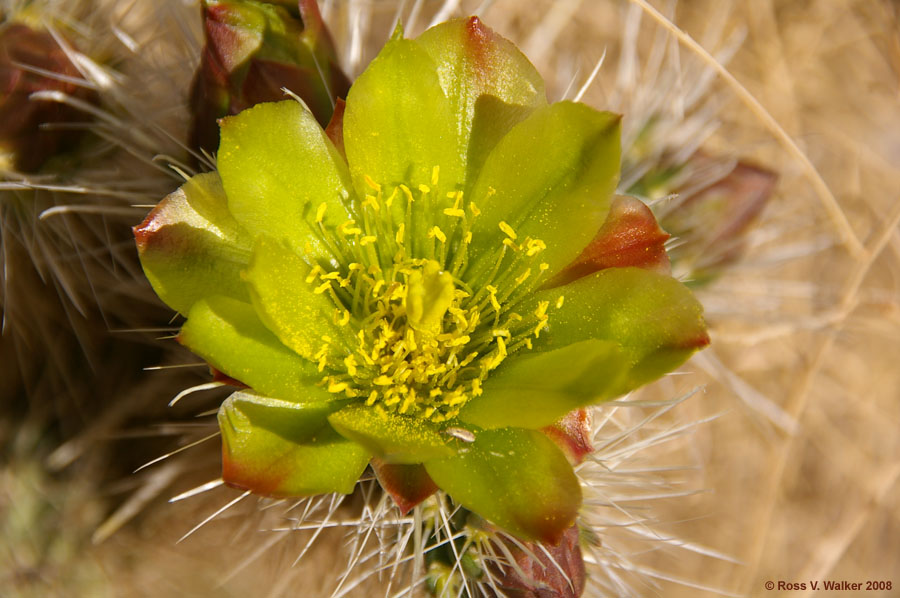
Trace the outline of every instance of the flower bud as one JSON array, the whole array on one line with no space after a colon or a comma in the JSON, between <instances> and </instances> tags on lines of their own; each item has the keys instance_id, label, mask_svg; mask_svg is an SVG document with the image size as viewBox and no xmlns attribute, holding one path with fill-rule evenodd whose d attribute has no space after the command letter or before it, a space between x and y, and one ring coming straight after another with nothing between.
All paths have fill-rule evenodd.
<instances>
[{"instance_id":1,"label":"flower bud","mask_svg":"<svg viewBox=\"0 0 900 598\"><path fill-rule=\"evenodd\" d=\"M51 126L85 119L75 107L58 102L31 100L31 94L42 91L58 91L83 101L96 102L96 95L88 88L79 86L70 79L79 77L79 73L57 41L47 32L36 30L22 23L12 23L0 28L0 169L24 172L36 172L53 156L72 147L78 140L80 131Z\"/></svg>"},{"instance_id":2,"label":"flower bud","mask_svg":"<svg viewBox=\"0 0 900 598\"><path fill-rule=\"evenodd\" d=\"M285 100L284 88L291 91L304 101L323 127L328 123L334 109L335 98L344 98L350 83L338 66L332 40L321 18L315 0L302 0L298 3L280 0L266 2L250 0L204 0L202 4L206 43L192 87L190 101L193 120L189 143L192 149L214 152L219 142L218 118L233 115L258 103Z\"/></svg>"}]
</instances>

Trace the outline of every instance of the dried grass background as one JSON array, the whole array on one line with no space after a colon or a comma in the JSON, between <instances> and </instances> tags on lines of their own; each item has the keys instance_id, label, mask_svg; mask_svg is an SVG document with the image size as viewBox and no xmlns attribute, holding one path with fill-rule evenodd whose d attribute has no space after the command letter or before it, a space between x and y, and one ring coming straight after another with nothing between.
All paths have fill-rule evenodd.
<instances>
[{"instance_id":1,"label":"dried grass background","mask_svg":"<svg viewBox=\"0 0 900 598\"><path fill-rule=\"evenodd\" d=\"M702 292L714 343L684 368L690 375L671 376L641 397L674 396L702 383L706 388L667 415L672 425L711 419L663 446L648 450L645 460L692 467L679 474L684 496L652 504L653 533L709 547L730 560L678 549L661 539L647 542L639 559L643 565L703 588L657 579L641 596L847 596L853 593L811 591L809 580L891 581L894 589L859 593L866 596L900 596L900 131L900 5L886 0L686 0L650 3L713 55L740 34L744 40L725 67L733 80L717 76L712 88L721 123L703 145L706 152L749 159L779 173L779 187L750 238L746 259ZM102 521L101 506L77 497L100 495L103 509L118 503L115 487L94 488L98 473L47 479L23 457L6 468L0 486L0 509L23 509L31 493L15 494L21 485L55 497L58 526L34 531L37 552L55 544L54 567L36 572L46 583L28 586L19 571L0 580L23 596L249 596L275 589L283 595L321 596L335 572L333 554L342 538L331 534L294 569L286 569L298 554L297 546L286 542L225 581L228 572L267 541L243 509L230 511L177 546L174 541L234 496L223 490L206 499L173 504L151 499L136 519L96 547L80 543L81 531ZM625 44L635 42L644 61L666 26L647 11L643 1L565 0L527 2L497 0L485 10L484 21L522 46L548 80L552 98L560 97L574 76L579 86L606 50L606 60L583 99L600 109L607 106ZM668 37L666 68L690 70L710 65L683 41ZM349 40L356 2L333 2L331 14L339 43ZM168 496L207 479L198 465L196 471L164 470L151 480L177 481ZM377 17L369 23L372 40L384 35L396 6L392 1L368 0ZM359 70L377 48L364 45L350 50L347 60ZM766 591L768 581L807 582L807 591ZM422 3L422 19L453 3ZM99 444L98 452L132 446L121 440ZM6 529L8 563L15 561L10 532ZM60 539L69 536L77 549L59 549ZM478 3L463 2L457 13L473 10ZM359 590L359 596L378 595L377 589ZM160 391L159 405L172 398Z\"/></svg>"}]
</instances>

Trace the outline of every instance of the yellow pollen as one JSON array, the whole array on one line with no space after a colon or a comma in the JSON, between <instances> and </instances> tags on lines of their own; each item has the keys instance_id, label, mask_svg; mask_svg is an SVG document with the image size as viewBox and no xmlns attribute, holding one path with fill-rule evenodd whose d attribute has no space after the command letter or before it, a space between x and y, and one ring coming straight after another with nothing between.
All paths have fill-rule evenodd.
<instances>
[{"instance_id":1,"label":"yellow pollen","mask_svg":"<svg viewBox=\"0 0 900 598\"><path fill-rule=\"evenodd\" d=\"M418 187L418 189L423 195L426 194L430 193L431 189L426 185L421 183Z\"/></svg>"},{"instance_id":2,"label":"yellow pollen","mask_svg":"<svg viewBox=\"0 0 900 598\"><path fill-rule=\"evenodd\" d=\"M562 307L564 303L564 296L560 295L556 302L555 307L558 309Z\"/></svg>"},{"instance_id":3,"label":"yellow pollen","mask_svg":"<svg viewBox=\"0 0 900 598\"><path fill-rule=\"evenodd\" d=\"M316 265L309 272L304 281L308 284L313 283L320 273L324 272L320 266Z\"/></svg>"},{"instance_id":4,"label":"yellow pollen","mask_svg":"<svg viewBox=\"0 0 900 598\"><path fill-rule=\"evenodd\" d=\"M438 183L439 179L440 167L439 165L434 165L431 176L431 184L435 187Z\"/></svg>"},{"instance_id":5,"label":"yellow pollen","mask_svg":"<svg viewBox=\"0 0 900 598\"><path fill-rule=\"evenodd\" d=\"M362 230L354 226L356 220L350 219L337 226L338 232L346 236L353 236L362 234Z\"/></svg>"},{"instance_id":6,"label":"yellow pollen","mask_svg":"<svg viewBox=\"0 0 900 598\"><path fill-rule=\"evenodd\" d=\"M375 211L378 211L380 208L376 197L371 195L366 195L362 205L370 207Z\"/></svg>"},{"instance_id":7,"label":"yellow pollen","mask_svg":"<svg viewBox=\"0 0 900 598\"><path fill-rule=\"evenodd\" d=\"M368 175L364 175L364 180L367 185L377 193L381 191L381 185L377 183Z\"/></svg>"},{"instance_id":8,"label":"yellow pollen","mask_svg":"<svg viewBox=\"0 0 900 598\"><path fill-rule=\"evenodd\" d=\"M488 285L484 288L489 292L489 298L491 306L494 308L495 312L500 312L501 308L496 296L497 292L497 288L492 285Z\"/></svg>"},{"instance_id":9,"label":"yellow pollen","mask_svg":"<svg viewBox=\"0 0 900 598\"><path fill-rule=\"evenodd\" d=\"M538 239L527 239L526 242L526 254L528 257L532 257L536 255L542 251L546 249L546 245L542 240Z\"/></svg>"},{"instance_id":10,"label":"yellow pollen","mask_svg":"<svg viewBox=\"0 0 900 598\"><path fill-rule=\"evenodd\" d=\"M337 248L332 258L310 268L305 280L317 294L327 294L334 303L333 319L335 342L327 338L312 359L323 376L320 384L331 394L354 397L385 419L391 412L439 423L454 420L467 401L482 394L484 379L514 351L527 346L548 326L548 301L541 302L523 317L513 311L537 284L535 273L550 268L531 259L547 248L542 240L519 234L505 220L498 223L502 235L496 242L493 267L466 279L472 240L471 222L482 213L473 202L464 200L463 190L440 192L441 201L430 202L426 195L438 191L440 168L434 166L429 184L391 184L390 198L371 177L364 175L367 194L350 219L334 227L321 226L329 206L323 202L314 215L329 246ZM406 202L388 211L380 208L405 195ZM483 202L497 193L491 187L481 198ZM414 206L417 197L426 201Z\"/></svg>"},{"instance_id":11,"label":"yellow pollen","mask_svg":"<svg viewBox=\"0 0 900 598\"><path fill-rule=\"evenodd\" d=\"M438 226L433 226L427 233L428 238L436 238L442 243L446 243L446 236L441 230Z\"/></svg>"},{"instance_id":12,"label":"yellow pollen","mask_svg":"<svg viewBox=\"0 0 900 598\"><path fill-rule=\"evenodd\" d=\"M510 239L515 240L517 239L517 235L511 226L504 221L499 222L499 227Z\"/></svg>"},{"instance_id":13,"label":"yellow pollen","mask_svg":"<svg viewBox=\"0 0 900 598\"><path fill-rule=\"evenodd\" d=\"M354 357L351 355L344 359L344 363L350 376L356 376L357 372L357 363Z\"/></svg>"},{"instance_id":14,"label":"yellow pollen","mask_svg":"<svg viewBox=\"0 0 900 598\"><path fill-rule=\"evenodd\" d=\"M451 347L463 346L471 340L468 335L465 335L449 341L447 344Z\"/></svg>"}]
</instances>

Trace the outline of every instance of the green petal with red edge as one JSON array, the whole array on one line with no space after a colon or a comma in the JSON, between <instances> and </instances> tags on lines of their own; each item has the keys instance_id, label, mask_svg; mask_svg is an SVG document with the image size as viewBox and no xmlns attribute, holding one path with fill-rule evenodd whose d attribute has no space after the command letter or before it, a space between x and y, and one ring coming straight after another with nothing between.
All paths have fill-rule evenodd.
<instances>
[{"instance_id":1,"label":"green petal with red edge","mask_svg":"<svg viewBox=\"0 0 900 598\"><path fill-rule=\"evenodd\" d=\"M612 202L607 219L595 237L576 259L544 286L549 287L562 285L597 271L614 267L638 267L666 274L671 272L669 258L664 244L671 236L661 229L652 211L639 199L626 196L616 196Z\"/></svg>"},{"instance_id":2,"label":"green petal with red edge","mask_svg":"<svg viewBox=\"0 0 900 598\"><path fill-rule=\"evenodd\" d=\"M461 410L459 416L461 420L482 428L496 428L509 426L535 429L551 425L572 410L612 398L617 395L628 366L628 359L617 343L606 340L591 339L574 343L558 349L539 353L529 352L504 362L484 383L482 395L471 399Z\"/></svg>"},{"instance_id":3,"label":"green petal with red edge","mask_svg":"<svg viewBox=\"0 0 900 598\"><path fill-rule=\"evenodd\" d=\"M197 302L191 309L178 337L179 341L218 370L265 395L298 402L322 402L334 399L333 395L315 384L322 378L315 364L302 358L282 344L274 334L265 327L250 304L224 296L215 296Z\"/></svg>"},{"instance_id":4,"label":"green petal with red edge","mask_svg":"<svg viewBox=\"0 0 900 598\"><path fill-rule=\"evenodd\" d=\"M403 515L436 492L438 488L428 475L423 466L419 464L394 464L386 463L379 459L373 458L370 464L381 486L392 498Z\"/></svg>"},{"instance_id":5,"label":"green petal with red edge","mask_svg":"<svg viewBox=\"0 0 900 598\"><path fill-rule=\"evenodd\" d=\"M469 197L482 212L473 223L473 240L470 248L472 277L494 265L497 249L507 235L498 227L502 221L511 226L521 240L528 236L542 240L547 246L538 259L549 264L548 276L552 276L576 258L596 234L607 217L611 198L618 179L620 155L620 116L606 112L599 112L582 104L560 102L535 111L500 140L487 159Z\"/></svg>"},{"instance_id":6,"label":"green petal with red edge","mask_svg":"<svg viewBox=\"0 0 900 598\"><path fill-rule=\"evenodd\" d=\"M311 114L295 101L259 104L234 116L221 119L221 136L217 164L228 199L228 206L235 219L253 235L265 234L287 245L313 262L330 260L333 254L322 242L316 216L319 206L324 203L327 207L324 221L326 225L337 225L349 219L350 185L347 167L337 150Z\"/></svg>"},{"instance_id":7,"label":"green petal with red edge","mask_svg":"<svg viewBox=\"0 0 900 598\"><path fill-rule=\"evenodd\" d=\"M337 342L349 335L349 327L340 327L334 321L336 307L328 291L314 292L324 284L319 278L307 282L311 269L298 255L267 236L260 236L256 241L249 267L243 275L249 286L253 304L259 317L265 326L275 334L282 343L304 358L312 359L325 343L324 336Z\"/></svg>"},{"instance_id":8,"label":"green petal with red edge","mask_svg":"<svg viewBox=\"0 0 900 598\"><path fill-rule=\"evenodd\" d=\"M367 464L371 455L359 445L340 436L327 424L326 417L336 405L322 403L304 404L282 401L244 392L236 392L221 405L218 416L223 442L223 479L228 485L272 497L306 496L334 492L350 494Z\"/></svg>"},{"instance_id":9,"label":"green petal with red edge","mask_svg":"<svg viewBox=\"0 0 900 598\"><path fill-rule=\"evenodd\" d=\"M193 177L154 208L141 225L134 228L137 247L143 269L155 291L165 303L177 311L187 314L193 304L200 299L216 294L248 299L246 288L240 278L240 272L248 262L251 248L246 233L230 214L219 176L213 172Z\"/></svg>"},{"instance_id":10,"label":"green petal with red edge","mask_svg":"<svg viewBox=\"0 0 900 598\"><path fill-rule=\"evenodd\" d=\"M379 458L388 463L411 464L420 463L426 460L452 455L456 452L455 441L433 424L422 418L387 412L379 405L367 406L360 404L352 404L330 415L328 419L332 426L342 435L359 443L364 446Z\"/></svg>"},{"instance_id":11,"label":"green petal with red edge","mask_svg":"<svg viewBox=\"0 0 900 598\"><path fill-rule=\"evenodd\" d=\"M700 304L683 284L668 276L637 268L611 268L584 277L566 285L537 293L534 299L549 302L549 329L543 332L535 344L536 350L550 350L592 338L614 341L620 345L628 359L628 370L616 394L621 394L655 379L679 366L695 352L710 343ZM561 299L562 307L554 308Z\"/></svg>"},{"instance_id":12,"label":"green petal with red edge","mask_svg":"<svg viewBox=\"0 0 900 598\"><path fill-rule=\"evenodd\" d=\"M356 188L360 195L374 194L373 189L364 182L366 175L390 193L395 185L406 184L417 196L420 184L429 187L431 196L446 202L446 192L456 189L464 178L464 161L458 145L459 134L452 108L440 86L435 61L415 42L395 35L386 45L354 83L348 93L344 115L344 145ZM439 183L434 186L432 178L435 165L439 168ZM398 201L397 208L406 205Z\"/></svg>"},{"instance_id":13,"label":"green petal with red edge","mask_svg":"<svg viewBox=\"0 0 900 598\"><path fill-rule=\"evenodd\" d=\"M547 542L557 542L574 521L581 502L581 488L571 466L564 455L554 443L539 431L509 428L477 432L475 442L466 445L456 456L443 459L426 461L424 465L428 473L438 486L450 495L453 500L507 531L523 539Z\"/></svg>"},{"instance_id":14,"label":"green petal with red edge","mask_svg":"<svg viewBox=\"0 0 900 598\"><path fill-rule=\"evenodd\" d=\"M467 180L473 180L487 155L500 138L535 109L547 104L543 80L535 68L513 43L497 34L474 16L447 21L429 29L415 40L435 62L441 87L450 103L457 130L461 132L458 140L460 153L467 156Z\"/></svg>"}]
</instances>

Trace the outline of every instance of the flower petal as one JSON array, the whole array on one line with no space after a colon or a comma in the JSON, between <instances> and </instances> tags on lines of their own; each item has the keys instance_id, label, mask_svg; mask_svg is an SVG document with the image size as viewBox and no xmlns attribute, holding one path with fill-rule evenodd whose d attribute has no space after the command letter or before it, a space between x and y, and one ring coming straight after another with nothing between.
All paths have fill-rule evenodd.
<instances>
[{"instance_id":1,"label":"flower petal","mask_svg":"<svg viewBox=\"0 0 900 598\"><path fill-rule=\"evenodd\" d=\"M515 45L484 25L479 18L473 17L445 21L425 32L415 40L435 62L441 87L449 101L459 136L458 141L460 154L467 155L467 180L474 180L487 155L500 138L536 108L547 105L543 79L534 67Z\"/></svg>"},{"instance_id":2,"label":"flower petal","mask_svg":"<svg viewBox=\"0 0 900 598\"><path fill-rule=\"evenodd\" d=\"M636 268L612 268L595 273L564 286L536 293L536 299L547 301L553 306L563 303L558 309L550 309L549 328L535 344L536 349L549 350L591 338L609 340L619 344L627 357L628 370L615 394L621 394L650 381L678 367L696 351L709 343L701 305L684 285L668 276Z\"/></svg>"},{"instance_id":3,"label":"flower petal","mask_svg":"<svg viewBox=\"0 0 900 598\"><path fill-rule=\"evenodd\" d=\"M197 302L192 308L178 338L180 342L226 375L266 395L292 401L313 402L331 401L334 396L315 384L322 378L314 364L289 350L261 322L251 304L222 296L215 296Z\"/></svg>"},{"instance_id":4,"label":"flower petal","mask_svg":"<svg viewBox=\"0 0 900 598\"><path fill-rule=\"evenodd\" d=\"M411 464L420 463L425 460L453 455L455 450L450 442L450 437L441 433L434 425L420 418L386 412L377 405L372 407L359 404L354 404L330 415L328 420L340 434L357 442L364 446L382 460L388 463Z\"/></svg>"},{"instance_id":5,"label":"flower petal","mask_svg":"<svg viewBox=\"0 0 900 598\"><path fill-rule=\"evenodd\" d=\"M346 154L357 190L361 197L373 191L365 182L366 175L376 183L390 188L402 184L415 191L423 184L431 190L432 196L443 200L447 191L453 190L462 182L464 174L463 156L458 150L458 134L452 109L440 86L435 63L415 41L403 39L395 35L353 84L347 96L344 118L344 139ZM435 185L433 180L434 168L438 167L439 182Z\"/></svg>"},{"instance_id":6,"label":"flower petal","mask_svg":"<svg viewBox=\"0 0 900 598\"><path fill-rule=\"evenodd\" d=\"M222 119L220 143L217 164L228 199L228 206L235 219L253 235L266 234L289 246L310 261L329 261L332 257L330 250L321 241L315 214L322 203L327 206L326 219L339 224L349 218L350 184L346 165L337 150L311 114L295 101L259 104L234 116Z\"/></svg>"},{"instance_id":7,"label":"flower petal","mask_svg":"<svg viewBox=\"0 0 900 598\"><path fill-rule=\"evenodd\" d=\"M620 116L610 113L596 111L582 104L560 102L535 111L500 140L487 159L470 196L482 213L474 222L469 280L494 265L496 252L506 235L499 227L501 221L510 225L520 238L530 237L542 240L547 246L539 258L549 264L548 276L552 276L577 257L595 235L607 217L611 198L618 179L620 152L619 142Z\"/></svg>"},{"instance_id":8,"label":"flower petal","mask_svg":"<svg viewBox=\"0 0 900 598\"><path fill-rule=\"evenodd\" d=\"M249 284L252 302L262 323L273 332L281 342L301 356L311 360L326 342L322 337L329 337L335 340L343 339L348 332L334 323L335 306L328 292L315 292L321 280L307 282L311 269L298 255L266 236L259 236L248 268L243 276Z\"/></svg>"},{"instance_id":9,"label":"flower petal","mask_svg":"<svg viewBox=\"0 0 900 598\"><path fill-rule=\"evenodd\" d=\"M425 468L436 484L457 502L503 529L524 539L556 543L573 523L581 501L581 489L571 466L559 448L540 431L507 428L479 432L474 442L468 445L455 456L443 459L426 461Z\"/></svg>"},{"instance_id":10,"label":"flower petal","mask_svg":"<svg viewBox=\"0 0 900 598\"><path fill-rule=\"evenodd\" d=\"M390 495L400 510L402 514L406 514L414 507L435 493L438 489L421 464L406 465L402 464L388 464L375 457L370 463L382 488Z\"/></svg>"},{"instance_id":11,"label":"flower petal","mask_svg":"<svg viewBox=\"0 0 900 598\"><path fill-rule=\"evenodd\" d=\"M540 353L527 353L505 363L484 382L484 394L469 401L462 409L459 416L462 421L484 428L495 428L509 426L528 428L539 428L551 425L572 410L612 398L617 394L621 381L628 366L628 359L616 342L592 339L573 343L561 348Z\"/></svg>"},{"instance_id":12,"label":"flower petal","mask_svg":"<svg viewBox=\"0 0 900 598\"><path fill-rule=\"evenodd\" d=\"M319 403L306 405L272 399L245 392L235 392L221 405L218 417L223 440L223 480L229 485L272 497L305 496L333 492L350 494L369 460L370 454L359 445L340 436L329 426L325 418L334 405Z\"/></svg>"},{"instance_id":13,"label":"flower petal","mask_svg":"<svg viewBox=\"0 0 900 598\"><path fill-rule=\"evenodd\" d=\"M165 303L185 315L197 300L213 295L226 295L241 299L249 299L244 283L240 280L240 272L249 261L250 251L246 233L229 213L219 177L214 173L196 175L157 205L140 225L133 229L140 259L145 273L155 291Z\"/></svg>"},{"instance_id":14,"label":"flower petal","mask_svg":"<svg viewBox=\"0 0 900 598\"><path fill-rule=\"evenodd\" d=\"M613 267L638 267L669 275L671 269L665 243L671 236L661 229L652 211L639 199L626 196L616 196L613 200L606 221L591 242L575 260L544 286L549 287L562 285L597 271Z\"/></svg>"},{"instance_id":15,"label":"flower petal","mask_svg":"<svg viewBox=\"0 0 900 598\"><path fill-rule=\"evenodd\" d=\"M343 99L336 99L334 109L330 120L325 129L326 134L332 142L339 153L346 161L346 155L344 147L343 132L343 118L346 104Z\"/></svg>"}]
</instances>

